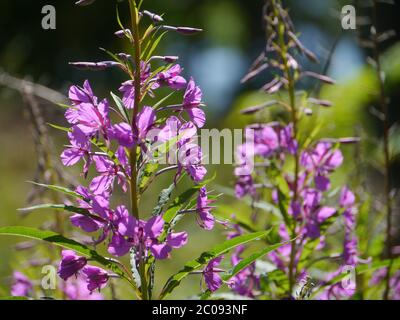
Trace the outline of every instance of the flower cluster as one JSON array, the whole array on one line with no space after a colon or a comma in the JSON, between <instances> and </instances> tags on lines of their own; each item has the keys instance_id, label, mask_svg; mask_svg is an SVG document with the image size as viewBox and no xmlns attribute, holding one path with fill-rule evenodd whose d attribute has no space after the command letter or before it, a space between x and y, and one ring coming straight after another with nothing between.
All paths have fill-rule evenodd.
<instances>
[{"instance_id":1,"label":"flower cluster","mask_svg":"<svg viewBox=\"0 0 400 320\"><path fill-rule=\"evenodd\" d=\"M197 184L203 180L207 172L202 163L202 151L197 142L197 130L205 125L206 117L203 108L202 91L193 78L185 78L177 56L140 56L140 42L150 41L146 33L141 40L137 38L138 25L147 15L152 21L148 31L154 35L164 30L187 34L198 33L200 29L184 27L162 26L163 18L147 11L138 11L135 2L129 1L135 22L133 30L125 29L115 32L118 37L127 39L134 47L135 55L120 53L113 55L116 61L86 62L72 62L73 67L96 71L118 66L129 78L118 87L122 97L112 94L113 102L107 99L98 99L87 79L82 86L73 85L69 91L70 106L64 114L71 127L67 129L69 142L60 157L64 166L72 166L83 161L82 177L89 179L88 186L79 186L74 190L75 204L66 203L75 214L70 217L72 225L88 233L96 233L97 237L93 237L93 246L106 241L109 254L119 258L131 252L135 257L135 268L150 263L152 258L159 260L169 258L172 250L184 246L188 240L187 232L174 232L172 225L164 221L162 208L168 203L163 203L159 211L147 220L139 218L138 203L141 196L147 189L150 183L163 173L175 170L174 182L176 186L183 176L188 176ZM60 277L65 280L75 274L86 281L88 290L101 289L107 283L108 273L94 266L88 266L85 258L79 257L68 251L64 251L59 270ZM211 212L210 200L205 186L200 186L196 206L178 213L195 212L197 221L202 228L210 231L214 226L214 218ZM130 210L123 204L111 206L112 198L118 188L123 193L130 193L132 206ZM169 105L164 103L176 92L182 92L180 103ZM160 88L170 89L172 93L161 98L158 93ZM146 96L152 101L142 105ZM157 171L158 166L169 165Z\"/></svg>"},{"instance_id":2,"label":"flower cluster","mask_svg":"<svg viewBox=\"0 0 400 320\"><path fill-rule=\"evenodd\" d=\"M286 295L292 297L295 283L302 274L307 274L306 266L300 262L309 258L310 251L319 250L325 247L326 231L333 222L335 217L343 216L345 221L345 237L343 259L344 264L354 266L358 263L357 252L357 240L354 233L355 197L348 188L343 189L339 201L333 198L331 176L343 163L343 155L339 148L344 144L357 142L355 138L312 140L301 135L307 130L300 131L303 118L313 116L313 105L329 107L331 103L311 97L300 102L297 101L296 85L303 77L311 77L328 84L335 83L329 77L305 70L295 58L295 54L304 55L315 62L316 58L298 39L288 12L283 7L280 1L267 1L263 12L268 36L266 49L257 59L242 82L248 81L267 68L276 69L275 78L263 86L262 90L271 96L282 90L286 91L288 99L268 101L262 105L245 109L242 113L250 116L272 106L284 109L288 114L289 122L253 123L245 128L245 142L237 148L237 165L235 169L236 182L235 191L237 199L249 196L253 203L265 199L275 207L283 219L279 223L278 235L285 244L268 255L270 261L288 276L289 284ZM301 93L307 98L307 92Z\"/></svg>"}]
</instances>

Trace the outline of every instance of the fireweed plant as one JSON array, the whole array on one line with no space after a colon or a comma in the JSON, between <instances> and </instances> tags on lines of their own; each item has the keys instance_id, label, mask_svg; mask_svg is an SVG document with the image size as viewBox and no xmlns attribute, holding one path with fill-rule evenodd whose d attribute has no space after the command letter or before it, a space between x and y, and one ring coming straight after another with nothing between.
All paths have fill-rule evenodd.
<instances>
[{"instance_id":1,"label":"fireweed plant","mask_svg":"<svg viewBox=\"0 0 400 320\"><path fill-rule=\"evenodd\" d=\"M278 236L282 241L295 240L268 254L268 260L274 267L265 279L256 274L256 263L247 269L246 284L241 287L241 293L247 296L254 297L263 293L264 289L274 283L276 288L273 298L287 297L301 299L314 295L321 299L337 299L350 298L355 292L354 285L344 286L336 280L349 268L355 268L361 261L357 248L357 238L354 231L357 211L357 204L353 192L346 186L334 188L331 181L331 176L342 164L344 160L340 147L345 144L356 143L356 138L324 139L316 140L317 127L309 132L306 127L307 120L315 114L316 108L324 108L332 106L330 102L313 98L304 91L295 91L298 84L306 77L311 77L328 84L334 84L333 80L326 76L305 70L297 57L304 56L315 63L318 59L300 42L288 13L279 0L266 1L263 11L263 18L267 40L265 49L255 62L242 82L248 81L267 69L274 73L274 78L262 87L262 91L275 97L262 105L245 109L242 114L253 115L265 109L275 106L282 108L287 115L287 121L282 120L268 123L254 123L245 128L245 142L237 148L236 182L235 193L238 200L249 195L253 202L266 201L273 204L279 214L279 225ZM318 265L319 260L313 260L313 253L324 250L329 239L329 229L342 225L344 237L341 254L320 259L338 262L338 267L330 273L318 279L319 292L312 292L317 283L314 277L319 274ZM238 257L245 250L243 246L235 250ZM252 216L253 222L258 218L256 214Z\"/></svg>"},{"instance_id":2,"label":"fireweed plant","mask_svg":"<svg viewBox=\"0 0 400 320\"><path fill-rule=\"evenodd\" d=\"M227 227L227 222L216 220L211 212L216 197L207 190L206 169L202 163L202 151L196 140L198 129L204 126L206 120L201 90L192 77L184 78L182 67L177 63L178 57L154 55L158 45L168 31L190 36L197 33L202 29L187 27L175 27L164 24L164 17L142 9L142 1L128 0L131 28L126 28L117 13L117 20L121 29L114 34L130 44L130 52L115 54L105 50L114 60L97 62L74 62L70 64L80 69L99 71L114 67L120 69L127 78L119 88L119 94L111 93L112 100L98 98L89 81L85 81L82 86L72 85L69 91L70 105L65 105L65 117L70 127L52 126L67 133L68 142L61 155L62 164L67 167L82 165L81 176L87 180L85 184L76 186L73 190L61 186L40 184L39 186L63 193L71 199L62 204L45 204L23 209L29 211L40 209L55 209L72 213L69 220L74 229L84 231L90 240L84 244L50 231L21 227L1 227L0 234L22 236L45 241L62 247L58 275L63 281L60 286L63 299L102 299L104 288L110 285L112 298L116 298L113 278L125 280L132 288L138 299L152 299L156 269L156 262L173 257L173 250L185 246L188 241L188 232L176 230L176 226L183 215L191 215L204 230L212 230L217 221ZM228 240L203 253L200 257L187 263L181 271L170 277L158 297L164 299L189 275L200 275L202 284L200 290L205 297L218 289L225 283L240 293L246 289L246 280L256 256L243 260L238 257L238 253L232 258L233 268L227 271L219 267L223 255L236 248L240 249L246 243L264 238L269 231L247 233L237 230L230 234ZM154 201L155 205L152 212L141 212L140 200L151 184L166 172L175 172L173 179ZM15 272L11 292L13 296L35 297L34 291L35 283L20 272ZM117 190L125 194L128 201L115 204L114 196ZM102 256L95 249L101 244L105 244L109 257ZM181 183L185 178L195 185L182 192ZM167 103L170 97L179 95L181 103L171 105ZM275 244L263 250L263 255L277 248L282 244ZM169 89L171 93L160 97L160 88ZM89 5L95 1L79 1L77 5ZM121 258L129 256L129 266L125 265ZM176 199L171 197L177 191Z\"/></svg>"}]
</instances>

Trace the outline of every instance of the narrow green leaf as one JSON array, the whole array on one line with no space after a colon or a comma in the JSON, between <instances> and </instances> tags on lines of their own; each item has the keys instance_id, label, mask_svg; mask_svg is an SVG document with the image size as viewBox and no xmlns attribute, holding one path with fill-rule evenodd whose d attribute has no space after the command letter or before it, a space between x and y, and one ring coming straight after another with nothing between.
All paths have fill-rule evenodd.
<instances>
[{"instance_id":1,"label":"narrow green leaf","mask_svg":"<svg viewBox=\"0 0 400 320\"><path fill-rule=\"evenodd\" d=\"M167 224L171 222L175 217L178 211L198 192L198 188L196 187L192 187L179 195L168 208L164 214L163 217L164 220Z\"/></svg>"},{"instance_id":2,"label":"narrow green leaf","mask_svg":"<svg viewBox=\"0 0 400 320\"><path fill-rule=\"evenodd\" d=\"M153 43L149 51L146 56L146 59L144 60L148 61L152 55L153 53L157 48L160 42L164 36L167 32L168 31L164 31L163 33L159 35L155 41Z\"/></svg>"},{"instance_id":3,"label":"narrow green leaf","mask_svg":"<svg viewBox=\"0 0 400 320\"><path fill-rule=\"evenodd\" d=\"M0 297L0 300L31 300L31 298L23 296L8 296L4 297Z\"/></svg>"},{"instance_id":4,"label":"narrow green leaf","mask_svg":"<svg viewBox=\"0 0 400 320\"><path fill-rule=\"evenodd\" d=\"M143 194L143 193L148 187L152 181L155 174L160 164L156 163L150 163L152 162L148 163L144 166L143 170L141 170L139 178L139 194Z\"/></svg>"},{"instance_id":5,"label":"narrow green leaf","mask_svg":"<svg viewBox=\"0 0 400 320\"><path fill-rule=\"evenodd\" d=\"M164 207L170 200L172 193L175 188L175 184L173 182L169 187L162 190L159 196L157 204L155 208L153 209L152 214L154 216L160 215Z\"/></svg>"},{"instance_id":6,"label":"narrow green leaf","mask_svg":"<svg viewBox=\"0 0 400 320\"><path fill-rule=\"evenodd\" d=\"M251 255L247 258L243 259L226 274L222 276L223 280L226 281L230 280L233 277L249 266L257 260L261 258L270 252L271 252L290 242L291 241L286 241L288 242L280 243L268 246L260 251Z\"/></svg>"},{"instance_id":7,"label":"narrow green leaf","mask_svg":"<svg viewBox=\"0 0 400 320\"><path fill-rule=\"evenodd\" d=\"M67 188L55 185L50 185L39 183L34 182L32 181L28 181L28 183L31 183L38 186L45 188L71 196L75 198L78 198L83 199L83 196L78 193Z\"/></svg>"},{"instance_id":8,"label":"narrow green leaf","mask_svg":"<svg viewBox=\"0 0 400 320\"><path fill-rule=\"evenodd\" d=\"M56 233L55 232L36 229L34 228L18 226L11 226L7 227L0 227L0 235L17 236L29 238L31 239L44 241L66 249L74 250L77 254L93 260L127 280L130 281L121 267L118 263L112 260L106 258L97 253L96 251L89 248L85 245Z\"/></svg>"},{"instance_id":9,"label":"narrow green leaf","mask_svg":"<svg viewBox=\"0 0 400 320\"><path fill-rule=\"evenodd\" d=\"M164 299L168 295L179 285L181 281L185 278L192 272L200 268L208 263L212 259L224 254L237 247L244 244L248 243L252 241L258 240L268 235L270 230L243 235L236 237L216 246L209 251L202 253L200 257L185 264L182 270L177 273L169 278L162 291L160 295L160 299Z\"/></svg>"},{"instance_id":10,"label":"narrow green leaf","mask_svg":"<svg viewBox=\"0 0 400 320\"><path fill-rule=\"evenodd\" d=\"M38 210L49 209L64 211L80 214L91 218L100 222L104 222L104 220L98 216L92 214L86 209L81 208L73 206L62 204L40 204L42 205L38 205L30 207L18 209L18 211L27 212Z\"/></svg>"},{"instance_id":11,"label":"narrow green leaf","mask_svg":"<svg viewBox=\"0 0 400 320\"><path fill-rule=\"evenodd\" d=\"M111 95L118 109L121 114L121 115L128 124L130 124L129 114L128 113L126 109L122 100L116 95L112 92L110 92Z\"/></svg>"},{"instance_id":12,"label":"narrow green leaf","mask_svg":"<svg viewBox=\"0 0 400 320\"><path fill-rule=\"evenodd\" d=\"M47 123L49 126L55 129L65 132L71 132L72 129L70 128L65 127L49 123Z\"/></svg>"},{"instance_id":13,"label":"narrow green leaf","mask_svg":"<svg viewBox=\"0 0 400 320\"><path fill-rule=\"evenodd\" d=\"M177 92L175 91L171 92L171 93L167 95L156 103L156 104L153 105L153 108L156 109L160 106L171 97Z\"/></svg>"}]
</instances>

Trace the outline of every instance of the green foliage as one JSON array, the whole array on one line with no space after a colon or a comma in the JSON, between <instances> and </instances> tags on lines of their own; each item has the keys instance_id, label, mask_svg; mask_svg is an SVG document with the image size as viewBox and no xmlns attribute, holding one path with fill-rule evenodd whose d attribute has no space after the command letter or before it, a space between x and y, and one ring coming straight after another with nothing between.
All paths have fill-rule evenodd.
<instances>
[{"instance_id":1,"label":"green foliage","mask_svg":"<svg viewBox=\"0 0 400 320\"><path fill-rule=\"evenodd\" d=\"M185 278L192 272L197 270L208 263L211 260L230 251L231 250L241 245L243 245L256 240L259 240L267 236L270 230L266 231L257 232L236 237L216 246L212 249L203 253L196 259L186 263L182 270L176 274L170 277L162 290L160 295L160 299L163 299L167 296L179 285L181 281Z\"/></svg>"}]
</instances>

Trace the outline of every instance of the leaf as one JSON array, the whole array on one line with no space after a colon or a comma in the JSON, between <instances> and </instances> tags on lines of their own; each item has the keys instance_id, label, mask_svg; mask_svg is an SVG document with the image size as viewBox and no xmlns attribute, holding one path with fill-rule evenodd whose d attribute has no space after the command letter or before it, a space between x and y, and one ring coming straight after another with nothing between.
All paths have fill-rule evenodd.
<instances>
[{"instance_id":1,"label":"leaf","mask_svg":"<svg viewBox=\"0 0 400 320\"><path fill-rule=\"evenodd\" d=\"M152 214L154 216L160 215L164 206L168 203L171 197L172 193L175 188L175 184L173 182L169 187L162 190L159 196L157 204L155 208L153 209Z\"/></svg>"},{"instance_id":2,"label":"leaf","mask_svg":"<svg viewBox=\"0 0 400 320\"><path fill-rule=\"evenodd\" d=\"M0 297L0 300L31 300L31 298L23 296L8 296L4 297Z\"/></svg>"},{"instance_id":3,"label":"leaf","mask_svg":"<svg viewBox=\"0 0 400 320\"><path fill-rule=\"evenodd\" d=\"M116 95L112 92L110 92L111 95L117 107L121 114L121 115L128 124L130 124L130 123L129 115L126 109L122 100Z\"/></svg>"},{"instance_id":4,"label":"leaf","mask_svg":"<svg viewBox=\"0 0 400 320\"><path fill-rule=\"evenodd\" d=\"M97 262L108 269L112 271L131 283L131 282L122 269L119 263L99 255L96 251L89 248L85 245L56 233L55 232L36 229L34 228L18 226L9 226L7 227L0 227L0 235L19 236L28 238L47 242L63 248L75 251L76 253L89 259L93 260Z\"/></svg>"},{"instance_id":5,"label":"leaf","mask_svg":"<svg viewBox=\"0 0 400 320\"><path fill-rule=\"evenodd\" d=\"M70 132L73 130L70 128L61 126L49 123L47 123L49 126L55 129L65 132Z\"/></svg>"},{"instance_id":6,"label":"leaf","mask_svg":"<svg viewBox=\"0 0 400 320\"><path fill-rule=\"evenodd\" d=\"M158 169L159 165L158 163L148 163L144 166L143 170L141 170L139 178L139 193L140 195L144 193L152 181L156 171Z\"/></svg>"},{"instance_id":7,"label":"leaf","mask_svg":"<svg viewBox=\"0 0 400 320\"><path fill-rule=\"evenodd\" d=\"M67 188L55 185L50 185L39 183L37 183L33 181L28 181L28 183L31 183L38 186L45 188L71 196L75 198L85 199L84 198L84 197L78 193Z\"/></svg>"},{"instance_id":8,"label":"leaf","mask_svg":"<svg viewBox=\"0 0 400 320\"><path fill-rule=\"evenodd\" d=\"M287 198L283 192L282 193L281 188L278 187L278 202L279 208L285 223L285 225L289 227L290 229L292 224L288 213L288 209Z\"/></svg>"},{"instance_id":9,"label":"leaf","mask_svg":"<svg viewBox=\"0 0 400 320\"><path fill-rule=\"evenodd\" d=\"M40 204L42 205L38 205L30 207L18 209L18 211L26 212L45 209L52 209L56 210L72 212L73 213L77 213L91 218L100 222L104 222L104 220L100 217L92 214L86 209L80 208L73 206L62 204Z\"/></svg>"},{"instance_id":10,"label":"leaf","mask_svg":"<svg viewBox=\"0 0 400 320\"><path fill-rule=\"evenodd\" d=\"M167 100L177 92L175 91L171 92L171 93L167 95L156 103L156 104L153 105L153 108L156 109L160 106Z\"/></svg>"},{"instance_id":11,"label":"leaf","mask_svg":"<svg viewBox=\"0 0 400 320\"><path fill-rule=\"evenodd\" d=\"M163 219L167 224L171 222L174 218L179 210L191 199L196 192L198 192L199 187L192 187L179 195L168 208L164 214Z\"/></svg>"},{"instance_id":12,"label":"leaf","mask_svg":"<svg viewBox=\"0 0 400 320\"><path fill-rule=\"evenodd\" d=\"M153 53L157 48L160 42L164 36L167 32L168 31L163 31L165 32L161 33L153 43L150 49L146 55L145 61L148 61L152 55Z\"/></svg>"},{"instance_id":13,"label":"leaf","mask_svg":"<svg viewBox=\"0 0 400 320\"><path fill-rule=\"evenodd\" d=\"M286 241L286 242L276 244L268 246L262 250L256 253L255 253L244 259L243 259L236 265L226 274L222 276L223 280L226 281L230 280L233 277L249 266L257 260L261 258L270 252L271 252L286 244L290 243L290 241Z\"/></svg>"},{"instance_id":14,"label":"leaf","mask_svg":"<svg viewBox=\"0 0 400 320\"><path fill-rule=\"evenodd\" d=\"M160 295L160 299L164 299L168 295L179 285L181 281L185 278L192 272L207 264L211 260L214 258L224 254L237 247L255 240L258 240L268 235L271 230L266 230L268 231L263 231L244 235L236 237L216 246L212 249L203 253L196 259L186 263L182 270L177 273L169 278L162 291Z\"/></svg>"}]
</instances>

